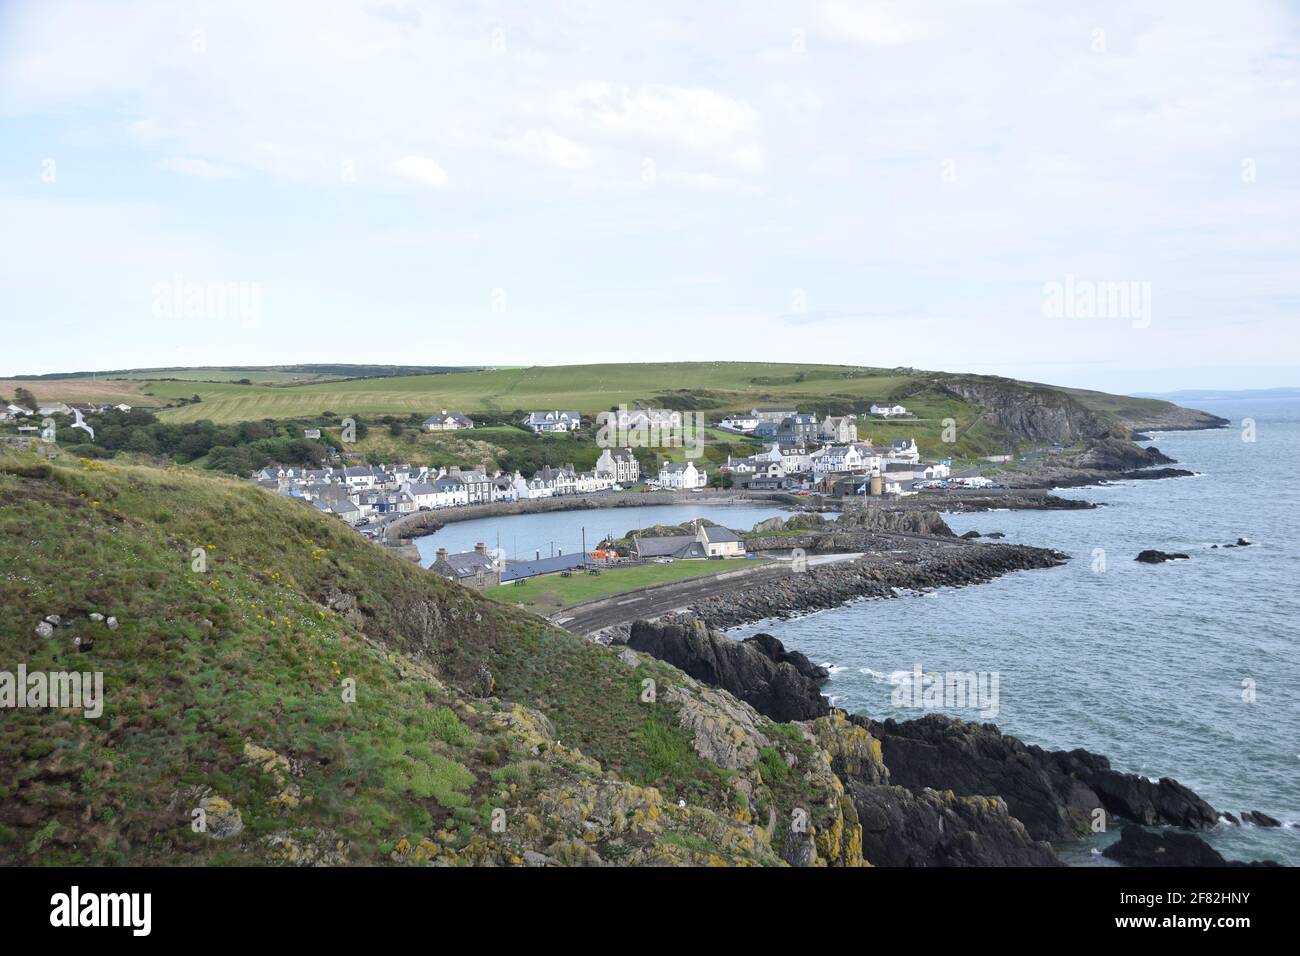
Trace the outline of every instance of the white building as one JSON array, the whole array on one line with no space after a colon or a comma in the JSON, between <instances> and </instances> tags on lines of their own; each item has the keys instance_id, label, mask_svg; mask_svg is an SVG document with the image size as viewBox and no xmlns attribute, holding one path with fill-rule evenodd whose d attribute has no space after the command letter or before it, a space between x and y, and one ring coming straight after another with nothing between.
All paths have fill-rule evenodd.
<instances>
[{"instance_id":1,"label":"white building","mask_svg":"<svg viewBox=\"0 0 1300 956\"><path fill-rule=\"evenodd\" d=\"M813 474L822 475L837 473L849 473L863 470L867 465L857 446L851 445L826 445L811 455Z\"/></svg>"},{"instance_id":2,"label":"white building","mask_svg":"<svg viewBox=\"0 0 1300 956\"><path fill-rule=\"evenodd\" d=\"M462 414L445 410L424 420L421 427L426 431L448 431L474 428L473 420Z\"/></svg>"},{"instance_id":3,"label":"white building","mask_svg":"<svg viewBox=\"0 0 1300 956\"><path fill-rule=\"evenodd\" d=\"M891 460L918 463L920 458L919 451L914 438L896 440L891 443L888 454Z\"/></svg>"},{"instance_id":4,"label":"white building","mask_svg":"<svg viewBox=\"0 0 1300 956\"><path fill-rule=\"evenodd\" d=\"M750 432L757 428L759 421L758 417L750 416L744 416L724 419L718 423L718 427L734 431L743 432Z\"/></svg>"},{"instance_id":5,"label":"white building","mask_svg":"<svg viewBox=\"0 0 1300 956\"><path fill-rule=\"evenodd\" d=\"M556 411L531 411L521 424L538 434L547 433L564 433L573 431L580 427L581 420L579 413L575 411Z\"/></svg>"},{"instance_id":6,"label":"white building","mask_svg":"<svg viewBox=\"0 0 1300 956\"><path fill-rule=\"evenodd\" d=\"M597 474L608 475L612 483L618 483L625 486L635 484L640 480L640 465L630 448L615 450L605 448L596 464L594 469Z\"/></svg>"},{"instance_id":7,"label":"white building","mask_svg":"<svg viewBox=\"0 0 1300 956\"><path fill-rule=\"evenodd\" d=\"M707 483L707 472L703 469L697 469L693 461L688 461L684 464L666 463L662 466L658 475L659 484L665 488L677 490L688 490L706 487Z\"/></svg>"},{"instance_id":8,"label":"white building","mask_svg":"<svg viewBox=\"0 0 1300 956\"><path fill-rule=\"evenodd\" d=\"M870 410L871 414L888 418L894 416L904 415L908 414L907 410L904 406L898 405L883 405L873 404Z\"/></svg>"}]
</instances>

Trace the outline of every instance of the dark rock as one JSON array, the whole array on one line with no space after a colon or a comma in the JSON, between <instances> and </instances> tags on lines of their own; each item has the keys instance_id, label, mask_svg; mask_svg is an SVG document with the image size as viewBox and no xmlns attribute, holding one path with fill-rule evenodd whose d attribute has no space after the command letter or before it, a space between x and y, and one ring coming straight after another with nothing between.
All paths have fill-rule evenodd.
<instances>
[{"instance_id":1,"label":"dark rock","mask_svg":"<svg viewBox=\"0 0 1300 956\"><path fill-rule=\"evenodd\" d=\"M1258 811L1244 811L1241 816L1242 821L1256 826L1268 828L1281 827L1280 821Z\"/></svg>"},{"instance_id":2,"label":"dark rock","mask_svg":"<svg viewBox=\"0 0 1300 956\"><path fill-rule=\"evenodd\" d=\"M1240 826L1240 820L1233 814L1225 811L1221 813L1221 817L1226 820L1231 824L1235 826Z\"/></svg>"},{"instance_id":3,"label":"dark rock","mask_svg":"<svg viewBox=\"0 0 1300 956\"><path fill-rule=\"evenodd\" d=\"M1173 463L1173 459L1165 455L1153 446L1144 448L1127 440L1111 437L1093 443L1080 455L1072 463L1079 468L1113 471L1125 471Z\"/></svg>"},{"instance_id":4,"label":"dark rock","mask_svg":"<svg viewBox=\"0 0 1300 956\"><path fill-rule=\"evenodd\" d=\"M915 791L927 787L966 796L997 795L1004 799L1011 813L1035 840L1057 840L1088 834L1096 809L1139 823L1164 823L1200 830L1216 825L1218 817L1213 808L1190 790L1167 777L1155 784L1139 776L1114 772L1105 757L1082 750L1049 752L1000 733L996 725L969 723L936 713L913 720L877 722L854 714L850 719L881 741L884 764L889 768L892 782Z\"/></svg>"},{"instance_id":5,"label":"dark rock","mask_svg":"<svg viewBox=\"0 0 1300 956\"><path fill-rule=\"evenodd\" d=\"M1178 831L1153 832L1139 826L1129 825L1122 830L1120 839L1103 850L1103 855L1129 866L1162 867L1189 867L1277 866L1273 861L1247 863L1227 860L1197 835Z\"/></svg>"},{"instance_id":6,"label":"dark rock","mask_svg":"<svg viewBox=\"0 0 1300 956\"><path fill-rule=\"evenodd\" d=\"M964 539L976 539L981 536L979 532L975 530L971 530L959 536Z\"/></svg>"},{"instance_id":7,"label":"dark rock","mask_svg":"<svg viewBox=\"0 0 1300 956\"><path fill-rule=\"evenodd\" d=\"M1013 571L1056 567L1068 558L1058 551L1016 545L975 543L942 547L913 542L918 550L888 562L848 561L812 567L803 572L749 586L740 583L734 589L697 600L688 607L689 615L719 629L768 618L779 618L842 605L857 598L894 598L900 589L917 590L982 583ZM870 546L850 550L872 551L901 546L896 538ZM787 548L793 546L789 538L773 538ZM756 550L751 538L750 549Z\"/></svg>"},{"instance_id":8,"label":"dark rock","mask_svg":"<svg viewBox=\"0 0 1300 956\"><path fill-rule=\"evenodd\" d=\"M1182 553L1168 553L1156 550L1143 550L1134 560L1144 563L1156 564L1172 560L1182 560L1189 559L1189 555Z\"/></svg>"},{"instance_id":9,"label":"dark rock","mask_svg":"<svg viewBox=\"0 0 1300 956\"><path fill-rule=\"evenodd\" d=\"M999 532L991 532L984 535L985 538L989 539L1000 540L1006 537L1005 533Z\"/></svg>"},{"instance_id":10,"label":"dark rock","mask_svg":"<svg viewBox=\"0 0 1300 956\"><path fill-rule=\"evenodd\" d=\"M830 677L830 671L823 667L812 663L801 651L787 651L780 640L766 633L759 633L745 639L743 643L753 645L774 662L791 664L801 674L819 684Z\"/></svg>"},{"instance_id":11,"label":"dark rock","mask_svg":"<svg viewBox=\"0 0 1300 956\"><path fill-rule=\"evenodd\" d=\"M1236 546L1242 547L1249 546L1253 543L1243 537L1239 537L1236 543Z\"/></svg>"},{"instance_id":12,"label":"dark rock","mask_svg":"<svg viewBox=\"0 0 1300 956\"><path fill-rule=\"evenodd\" d=\"M1047 843L1034 841L1020 822L1010 815L1002 799L981 796L965 797L925 789L914 792L900 786L868 785L857 779L845 780L846 790L853 801L863 831L863 857L876 866L1063 866Z\"/></svg>"},{"instance_id":13,"label":"dark rock","mask_svg":"<svg viewBox=\"0 0 1300 956\"><path fill-rule=\"evenodd\" d=\"M797 652L786 652L780 641L766 634L741 643L711 629L701 623L660 625L638 620L632 626L627 646L670 663L700 681L728 691L771 719L782 721L813 719L830 713L829 703L817 689L828 673Z\"/></svg>"}]
</instances>

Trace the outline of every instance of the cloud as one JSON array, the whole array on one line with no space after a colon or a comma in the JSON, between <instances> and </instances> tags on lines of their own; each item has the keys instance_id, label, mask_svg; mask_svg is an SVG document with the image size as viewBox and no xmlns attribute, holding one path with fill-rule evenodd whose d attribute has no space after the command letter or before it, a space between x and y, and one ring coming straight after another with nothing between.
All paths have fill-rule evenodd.
<instances>
[{"instance_id":1,"label":"cloud","mask_svg":"<svg viewBox=\"0 0 1300 956\"><path fill-rule=\"evenodd\" d=\"M507 143L507 149L541 162L571 170L585 170L592 166L592 153L590 149L550 129L528 130Z\"/></svg>"},{"instance_id":2,"label":"cloud","mask_svg":"<svg viewBox=\"0 0 1300 956\"><path fill-rule=\"evenodd\" d=\"M765 153L759 137L759 114L752 106L709 88L650 85L634 88L616 83L598 82L581 85L563 97L558 110L575 125L618 141L637 144L652 151L660 147L683 150L753 173L762 169Z\"/></svg>"},{"instance_id":3,"label":"cloud","mask_svg":"<svg viewBox=\"0 0 1300 956\"><path fill-rule=\"evenodd\" d=\"M426 157L415 155L408 155L396 161L393 165L393 171L403 178L420 185L439 190L448 188L449 182L446 172L436 161Z\"/></svg>"},{"instance_id":4,"label":"cloud","mask_svg":"<svg viewBox=\"0 0 1300 956\"><path fill-rule=\"evenodd\" d=\"M818 23L824 33L867 46L898 46L916 42L935 30L935 21L925 13L922 5L914 3L901 3L894 0L881 0L868 4L843 0L833 0L821 4L817 14Z\"/></svg>"},{"instance_id":5,"label":"cloud","mask_svg":"<svg viewBox=\"0 0 1300 956\"><path fill-rule=\"evenodd\" d=\"M160 160L159 167L186 176L211 179L234 178L239 175L238 171L231 168L214 164L199 158L190 158L173 157Z\"/></svg>"}]
</instances>

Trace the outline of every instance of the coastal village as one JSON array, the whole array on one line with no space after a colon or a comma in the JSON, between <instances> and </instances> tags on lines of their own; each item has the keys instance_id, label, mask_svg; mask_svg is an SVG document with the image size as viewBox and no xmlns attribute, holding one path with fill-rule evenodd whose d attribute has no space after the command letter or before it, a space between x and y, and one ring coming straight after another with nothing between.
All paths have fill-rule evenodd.
<instances>
[{"instance_id":1,"label":"coastal village","mask_svg":"<svg viewBox=\"0 0 1300 956\"><path fill-rule=\"evenodd\" d=\"M856 414L818 416L791 406L758 406L742 416L725 417L711 427L746 440L759 451L711 466L700 457L662 461L657 472L645 474L632 446L604 447L591 470L577 470L572 464L546 465L530 475L493 469L485 462L476 467L452 464L347 464L310 468L270 465L250 476L259 487L300 500L355 527L370 537L383 537L382 527L403 515L564 497L647 492L698 492L707 488L789 494L843 503L843 499L908 496L923 490L993 487L994 482L974 473L953 474L951 460L924 461L913 437L879 444L861 438ZM448 578L480 588L539 574L565 572L597 560L672 561L744 557L744 540L728 529L705 524L686 534L633 540L620 555L610 549L586 555L556 555L506 563L481 544L474 551L455 554L439 551L430 569ZM620 409L609 418L617 436L652 436L659 447L672 447L688 413L667 409ZM571 434L584 428L584 416L574 410L540 410L527 412L517 424L537 435ZM443 409L422 421L424 432L470 432L477 426L465 413ZM906 418L906 407L872 405L872 416ZM310 429L304 435L319 439L320 430Z\"/></svg>"}]
</instances>

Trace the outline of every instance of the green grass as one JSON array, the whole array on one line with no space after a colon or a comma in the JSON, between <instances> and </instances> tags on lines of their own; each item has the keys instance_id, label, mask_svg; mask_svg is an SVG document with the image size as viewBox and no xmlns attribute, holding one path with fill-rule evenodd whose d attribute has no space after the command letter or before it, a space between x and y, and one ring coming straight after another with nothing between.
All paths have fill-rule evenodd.
<instances>
[{"instance_id":1,"label":"green grass","mask_svg":"<svg viewBox=\"0 0 1300 956\"><path fill-rule=\"evenodd\" d=\"M207 409L183 408L167 413L176 421L208 418L216 422L305 416L331 409L339 414L428 413L444 408L473 412L507 413L517 409L568 408L591 414L623 403L650 402L712 410L781 401L794 396L829 399L837 396L878 399L912 379L881 370L863 370L846 366L719 362L715 363L658 363L536 367L383 379L354 380L274 390L250 386L203 383L197 390ZM189 383L152 383L147 390L163 399L186 397L195 390Z\"/></svg>"},{"instance_id":2,"label":"green grass","mask_svg":"<svg viewBox=\"0 0 1300 956\"><path fill-rule=\"evenodd\" d=\"M649 564L635 567L603 569L599 575L576 571L568 578L553 574L524 579L523 585L507 584L492 588L485 592L488 597L501 602L551 609L579 603L629 590L730 571L743 566L754 567L764 562L740 558L719 560L675 561L671 564Z\"/></svg>"},{"instance_id":3,"label":"green grass","mask_svg":"<svg viewBox=\"0 0 1300 956\"><path fill-rule=\"evenodd\" d=\"M0 719L0 864L250 864L291 859L284 848L327 862L375 863L416 851L448 860L514 859L524 846L544 849L569 831L546 810L588 781L608 778L656 788L660 798L731 816L737 803L728 772L697 756L672 704L642 701L644 679L666 687L684 677L670 666L649 659L633 670L614 653L445 581L368 543L337 521L242 482L185 471L0 451L0 669L100 671L104 676L104 714L92 720L75 711L14 709ZM191 811L206 792L229 801L242 813L243 835L224 842L191 830ZM491 837L483 824L496 806L538 819L537 830ZM539 739L518 704L546 716L559 743ZM74 621L49 639L34 634L35 624L50 613ZM808 794L766 792L755 768L752 792L759 801L809 800ZM694 817L682 815L662 832L692 831ZM116 631L87 619L91 611L118 618ZM207 570L193 570L194 548L206 549ZM726 859L769 853L742 849L720 850ZM494 838L514 848L491 857Z\"/></svg>"}]
</instances>

